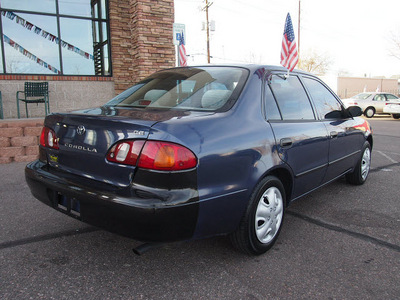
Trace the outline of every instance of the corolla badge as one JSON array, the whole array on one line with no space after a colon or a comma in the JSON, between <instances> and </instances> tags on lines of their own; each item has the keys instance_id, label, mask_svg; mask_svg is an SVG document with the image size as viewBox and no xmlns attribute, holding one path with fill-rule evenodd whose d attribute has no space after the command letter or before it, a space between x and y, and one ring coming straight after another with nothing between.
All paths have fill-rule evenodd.
<instances>
[{"instance_id":1,"label":"corolla badge","mask_svg":"<svg viewBox=\"0 0 400 300\"><path fill-rule=\"evenodd\" d=\"M83 135L84 134L86 130L84 126L83 125L79 125L76 130L76 131L79 135Z\"/></svg>"},{"instance_id":2,"label":"corolla badge","mask_svg":"<svg viewBox=\"0 0 400 300\"><path fill-rule=\"evenodd\" d=\"M84 146L71 144L69 143L65 143L64 146L71 149L84 151L97 153L97 149L95 148L88 147Z\"/></svg>"}]
</instances>

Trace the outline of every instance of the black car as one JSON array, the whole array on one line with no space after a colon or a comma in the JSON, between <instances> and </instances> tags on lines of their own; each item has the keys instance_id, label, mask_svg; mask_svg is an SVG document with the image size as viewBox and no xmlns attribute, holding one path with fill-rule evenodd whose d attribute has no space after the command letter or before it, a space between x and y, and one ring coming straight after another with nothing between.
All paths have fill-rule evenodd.
<instances>
[{"instance_id":1,"label":"black car","mask_svg":"<svg viewBox=\"0 0 400 300\"><path fill-rule=\"evenodd\" d=\"M129 237L148 242L164 242L195 239L219 235L229 235L236 248L250 254L262 254L275 243L281 229L286 207L293 201L328 183L345 175L350 184L364 184L369 173L373 140L368 122L360 118L361 110L357 107L345 108L337 96L319 78L297 70L288 75L283 67L252 65L235 66L211 66L176 68L160 71L133 86L101 107L68 113L55 113L46 117L40 141L40 158L26 166L26 178L33 195L45 204L80 220Z\"/></svg>"}]
</instances>

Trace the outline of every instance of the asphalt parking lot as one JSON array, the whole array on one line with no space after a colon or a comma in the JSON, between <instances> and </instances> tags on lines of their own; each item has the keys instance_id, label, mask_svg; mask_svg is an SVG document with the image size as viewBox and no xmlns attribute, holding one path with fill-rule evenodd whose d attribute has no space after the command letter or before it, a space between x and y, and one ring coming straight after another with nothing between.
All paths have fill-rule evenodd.
<instances>
[{"instance_id":1,"label":"asphalt parking lot","mask_svg":"<svg viewBox=\"0 0 400 300\"><path fill-rule=\"evenodd\" d=\"M252 257L236 252L225 237L196 241L168 244L137 257L132 250L139 242L118 236L87 225L55 211L36 200L31 195L24 179L24 163L0 164L0 299L400 299L400 201L399 197L400 175L400 120L377 116L370 120L374 133L374 143L372 169L366 185L354 187L341 180L333 183L292 204L287 212L285 223L278 241L271 251L262 256Z\"/></svg>"}]
</instances>

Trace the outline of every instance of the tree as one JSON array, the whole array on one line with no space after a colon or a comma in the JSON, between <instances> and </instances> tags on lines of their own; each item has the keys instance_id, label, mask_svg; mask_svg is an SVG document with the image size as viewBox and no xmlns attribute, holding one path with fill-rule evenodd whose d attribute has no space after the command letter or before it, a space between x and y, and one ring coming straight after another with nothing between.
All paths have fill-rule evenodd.
<instances>
[{"instance_id":1,"label":"tree","mask_svg":"<svg viewBox=\"0 0 400 300\"><path fill-rule=\"evenodd\" d=\"M303 52L298 64L298 68L305 71L318 75L324 75L328 71L331 64L332 64L332 60L329 58L327 54L321 54L313 50L308 50L307 52Z\"/></svg>"}]
</instances>

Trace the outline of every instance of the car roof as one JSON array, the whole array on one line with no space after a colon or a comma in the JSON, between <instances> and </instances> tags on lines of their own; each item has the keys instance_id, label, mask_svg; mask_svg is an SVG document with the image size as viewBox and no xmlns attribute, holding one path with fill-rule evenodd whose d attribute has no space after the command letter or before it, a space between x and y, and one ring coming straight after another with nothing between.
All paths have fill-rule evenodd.
<instances>
[{"instance_id":1,"label":"car roof","mask_svg":"<svg viewBox=\"0 0 400 300\"><path fill-rule=\"evenodd\" d=\"M253 64L243 64L233 63L231 64L214 64L200 65L196 65L184 67L176 67L179 68L186 68L207 67L236 67L248 69L251 72L255 72L260 69L264 69L269 71L273 71L288 72L288 70L284 67L276 65ZM291 73L300 73L302 74L311 76L316 77L315 75L298 69L294 69ZM170 69L174 69L176 68L172 68Z\"/></svg>"}]
</instances>

